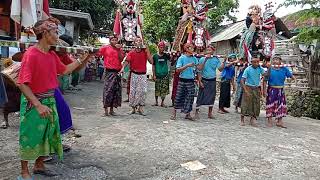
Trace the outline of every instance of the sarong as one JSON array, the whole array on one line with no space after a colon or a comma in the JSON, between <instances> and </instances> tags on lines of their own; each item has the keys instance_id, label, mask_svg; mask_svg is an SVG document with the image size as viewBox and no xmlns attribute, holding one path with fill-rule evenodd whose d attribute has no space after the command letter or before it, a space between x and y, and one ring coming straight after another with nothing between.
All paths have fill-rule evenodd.
<instances>
[{"instance_id":1,"label":"sarong","mask_svg":"<svg viewBox=\"0 0 320 180\"><path fill-rule=\"evenodd\" d=\"M64 91L68 89L69 87L69 83L70 85L69 80L69 75L62 75L58 77L59 81L59 86L62 91Z\"/></svg>"},{"instance_id":2,"label":"sarong","mask_svg":"<svg viewBox=\"0 0 320 180\"><path fill-rule=\"evenodd\" d=\"M77 86L79 82L80 74L79 72L73 72L72 75L72 80L71 85L75 87Z\"/></svg>"},{"instance_id":3,"label":"sarong","mask_svg":"<svg viewBox=\"0 0 320 180\"><path fill-rule=\"evenodd\" d=\"M55 88L54 96L56 101L56 105L59 118L60 133L63 134L65 133L72 128L72 118L69 106L68 105L64 99L64 98L60 90L57 88L56 90Z\"/></svg>"},{"instance_id":4,"label":"sarong","mask_svg":"<svg viewBox=\"0 0 320 180\"><path fill-rule=\"evenodd\" d=\"M160 78L155 80L155 95L156 97L160 96L163 100L169 93L169 77L168 75L165 77L160 79Z\"/></svg>"},{"instance_id":5,"label":"sarong","mask_svg":"<svg viewBox=\"0 0 320 180\"><path fill-rule=\"evenodd\" d=\"M190 113L192 110L193 103L194 101L195 89L195 85L194 81L183 81L180 79L178 84L176 97L175 102L175 109L181 109L181 112L184 113Z\"/></svg>"},{"instance_id":6,"label":"sarong","mask_svg":"<svg viewBox=\"0 0 320 180\"><path fill-rule=\"evenodd\" d=\"M21 96L20 113L20 136L19 140L20 148L20 154L21 160L35 160L41 156L47 156L55 152L61 160L63 157L63 150L61 140L59 124L58 115L56 107L56 102L52 91L52 95L45 97L39 98L41 103L47 106L52 110L52 114L47 118L41 118L36 108L30 105L24 95Z\"/></svg>"},{"instance_id":7,"label":"sarong","mask_svg":"<svg viewBox=\"0 0 320 180\"><path fill-rule=\"evenodd\" d=\"M287 109L285 93L284 88L277 88L271 87L269 86L267 90L266 109L266 116L267 118L271 117L280 118L285 117L287 114Z\"/></svg>"},{"instance_id":8,"label":"sarong","mask_svg":"<svg viewBox=\"0 0 320 180\"><path fill-rule=\"evenodd\" d=\"M132 72L131 75L130 87L129 100L129 105L130 107L145 106L146 95L147 89L147 76L144 74L136 74Z\"/></svg>"},{"instance_id":9,"label":"sarong","mask_svg":"<svg viewBox=\"0 0 320 180\"><path fill-rule=\"evenodd\" d=\"M259 116L260 112L260 97L261 99L260 88L258 87L256 88L248 87L248 92L250 95L248 96L243 93L241 104L241 114L245 116L249 116L255 118Z\"/></svg>"},{"instance_id":10,"label":"sarong","mask_svg":"<svg viewBox=\"0 0 320 180\"><path fill-rule=\"evenodd\" d=\"M105 108L110 107L114 107L116 108L121 106L122 96L121 77L116 71L110 71L106 70L104 80L103 100L104 109Z\"/></svg>"},{"instance_id":11,"label":"sarong","mask_svg":"<svg viewBox=\"0 0 320 180\"><path fill-rule=\"evenodd\" d=\"M7 93L6 92L6 88L4 82L4 80L1 73L0 76L0 107L3 107L8 101Z\"/></svg>"},{"instance_id":12,"label":"sarong","mask_svg":"<svg viewBox=\"0 0 320 180\"><path fill-rule=\"evenodd\" d=\"M199 92L197 98L197 102L196 100L197 107L201 106L202 105L206 105L213 106L214 104L215 99L216 95L216 78L212 79L206 79L202 78L202 82L204 86L203 88L199 88Z\"/></svg>"},{"instance_id":13,"label":"sarong","mask_svg":"<svg viewBox=\"0 0 320 180\"><path fill-rule=\"evenodd\" d=\"M176 72L175 72L173 80L173 81L172 93L171 98L174 102L176 98L177 88L178 86L180 73Z\"/></svg>"},{"instance_id":14,"label":"sarong","mask_svg":"<svg viewBox=\"0 0 320 180\"><path fill-rule=\"evenodd\" d=\"M231 95L231 84L230 80L222 80L221 82L220 89L219 106L219 108L228 108L230 107Z\"/></svg>"},{"instance_id":15,"label":"sarong","mask_svg":"<svg viewBox=\"0 0 320 180\"><path fill-rule=\"evenodd\" d=\"M131 94L130 93L130 88L131 76L132 72L130 70L128 73L127 87L127 95Z\"/></svg>"},{"instance_id":16,"label":"sarong","mask_svg":"<svg viewBox=\"0 0 320 180\"><path fill-rule=\"evenodd\" d=\"M237 107L241 107L241 102L243 91L243 89L241 83L237 83L237 87L235 97L234 102L233 104Z\"/></svg>"}]
</instances>

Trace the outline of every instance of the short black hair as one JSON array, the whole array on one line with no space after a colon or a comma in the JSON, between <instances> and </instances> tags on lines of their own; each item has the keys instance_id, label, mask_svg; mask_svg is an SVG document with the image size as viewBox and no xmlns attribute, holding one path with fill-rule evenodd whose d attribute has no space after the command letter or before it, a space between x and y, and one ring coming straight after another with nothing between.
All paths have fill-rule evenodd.
<instances>
[{"instance_id":1,"label":"short black hair","mask_svg":"<svg viewBox=\"0 0 320 180\"><path fill-rule=\"evenodd\" d=\"M263 55L258 51L253 51L251 54L252 58L257 58L261 60L263 59Z\"/></svg>"},{"instance_id":2,"label":"short black hair","mask_svg":"<svg viewBox=\"0 0 320 180\"><path fill-rule=\"evenodd\" d=\"M73 46L73 38L71 36L64 34L62 35L58 38L64 41L70 45L68 46Z\"/></svg>"}]
</instances>

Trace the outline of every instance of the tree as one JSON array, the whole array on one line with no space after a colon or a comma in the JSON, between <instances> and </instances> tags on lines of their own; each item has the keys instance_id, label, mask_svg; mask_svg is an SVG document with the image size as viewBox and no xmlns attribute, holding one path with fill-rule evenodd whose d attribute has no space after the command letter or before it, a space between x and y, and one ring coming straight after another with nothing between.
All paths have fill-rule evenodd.
<instances>
[{"instance_id":1,"label":"tree","mask_svg":"<svg viewBox=\"0 0 320 180\"><path fill-rule=\"evenodd\" d=\"M96 30L103 30L108 31L112 30L113 19L116 6L115 2L112 0L50 0L50 4L49 6L53 8L65 9L74 11L85 12L90 14L94 25Z\"/></svg>"},{"instance_id":2,"label":"tree","mask_svg":"<svg viewBox=\"0 0 320 180\"><path fill-rule=\"evenodd\" d=\"M312 7L308 10L306 11L301 11L301 14L299 14L299 17L296 23L301 23L308 20L312 20L312 21L320 18L320 1L318 0L286 0L282 5L281 3L280 7L283 6L287 7L292 5L294 6L298 6L305 7L303 6L308 6ZM303 27L297 37L297 41L302 42L307 44L312 43L313 40L317 40L320 41L320 24L318 24L312 27Z\"/></svg>"},{"instance_id":3,"label":"tree","mask_svg":"<svg viewBox=\"0 0 320 180\"><path fill-rule=\"evenodd\" d=\"M179 17L181 16L180 2L179 0L143 0L144 29L143 27L145 35L149 41L154 42L160 40L164 40L173 41L173 39L177 25L178 25ZM212 32L218 27L220 23L227 19L235 21L235 17L231 15L238 6L238 0L207 0L209 10L207 14L209 23L207 23L208 32Z\"/></svg>"}]
</instances>

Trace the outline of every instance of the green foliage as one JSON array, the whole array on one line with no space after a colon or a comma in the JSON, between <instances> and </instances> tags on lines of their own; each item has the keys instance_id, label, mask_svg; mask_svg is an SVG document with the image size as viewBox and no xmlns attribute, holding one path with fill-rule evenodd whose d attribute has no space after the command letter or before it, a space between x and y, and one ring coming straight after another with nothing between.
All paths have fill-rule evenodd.
<instances>
[{"instance_id":1,"label":"green foliage","mask_svg":"<svg viewBox=\"0 0 320 180\"><path fill-rule=\"evenodd\" d=\"M279 6L287 6L285 7L292 6L299 6L303 7L305 6L309 6L312 8L305 10L301 11L294 16L296 16L300 17L296 20L295 24L304 24L309 21L311 24L315 24L311 27L305 26L306 27L302 28L296 39L299 43L300 42L308 44L312 43L313 40L320 40L320 26L318 22L320 18L320 1L318 0L287 0L282 4Z\"/></svg>"},{"instance_id":2,"label":"green foliage","mask_svg":"<svg viewBox=\"0 0 320 180\"><path fill-rule=\"evenodd\" d=\"M152 42L156 42L160 40L166 40L172 42L179 19L181 15L181 8L179 8L180 2L179 0L144 0L143 5L144 25L143 29L145 36L148 40ZM220 23L226 19L233 20L234 22L235 18L231 15L238 6L238 0L206 0L209 6L209 10L207 14L208 18L207 29L208 27L209 32L213 32L217 28L218 28Z\"/></svg>"},{"instance_id":3,"label":"green foliage","mask_svg":"<svg viewBox=\"0 0 320 180\"><path fill-rule=\"evenodd\" d=\"M209 23L208 22L208 26L209 32L213 32L217 29L219 28L219 24L225 20L227 20L236 21L236 17L235 17L232 15L238 7L239 5L239 0L209 0L207 1L210 5L210 9L207 14ZM244 16L243 19L245 18Z\"/></svg>"},{"instance_id":4,"label":"green foliage","mask_svg":"<svg viewBox=\"0 0 320 180\"><path fill-rule=\"evenodd\" d=\"M181 3L176 0L147 0L143 1L143 12L144 18L143 31L146 38L151 42L156 42L160 40L164 40L173 41L174 33L175 35L175 30L179 20L180 10L180 9L176 7Z\"/></svg>"},{"instance_id":5,"label":"green foliage","mask_svg":"<svg viewBox=\"0 0 320 180\"><path fill-rule=\"evenodd\" d=\"M53 8L65 9L75 11L90 13L95 29L106 30L110 30L112 29L113 19L114 14L116 5L114 1L112 0L50 0L49 2L49 6Z\"/></svg>"}]
</instances>

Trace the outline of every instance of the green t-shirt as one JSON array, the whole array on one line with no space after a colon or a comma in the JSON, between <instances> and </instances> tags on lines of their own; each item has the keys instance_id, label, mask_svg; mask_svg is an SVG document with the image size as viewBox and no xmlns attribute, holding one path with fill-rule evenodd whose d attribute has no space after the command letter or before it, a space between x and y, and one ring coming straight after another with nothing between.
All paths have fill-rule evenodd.
<instances>
[{"instance_id":1,"label":"green t-shirt","mask_svg":"<svg viewBox=\"0 0 320 180\"><path fill-rule=\"evenodd\" d=\"M166 76L167 76L168 72L168 64L167 64L170 58L170 56L166 54L165 54L161 56L160 56L157 54L156 53L153 57L155 68L155 72L156 72L155 74L157 78L160 77L158 78L162 78Z\"/></svg>"}]
</instances>

